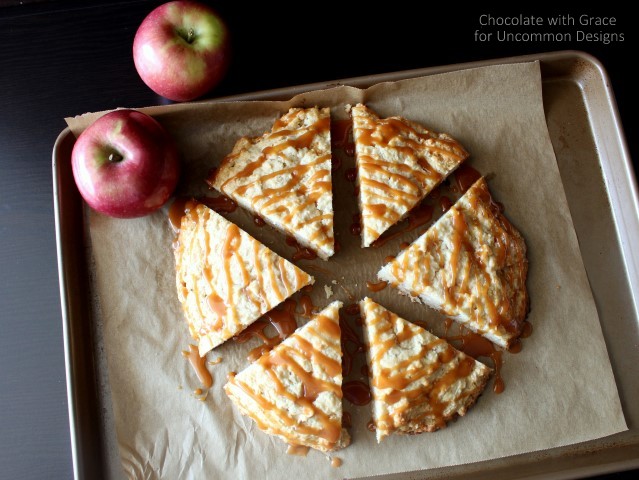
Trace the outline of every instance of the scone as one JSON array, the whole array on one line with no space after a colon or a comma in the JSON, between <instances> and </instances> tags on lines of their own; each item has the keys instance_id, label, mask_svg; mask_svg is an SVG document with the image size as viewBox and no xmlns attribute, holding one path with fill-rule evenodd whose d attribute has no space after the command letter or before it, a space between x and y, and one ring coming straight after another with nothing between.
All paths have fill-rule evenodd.
<instances>
[{"instance_id":1,"label":"scone","mask_svg":"<svg viewBox=\"0 0 639 480\"><path fill-rule=\"evenodd\" d=\"M204 205L199 204L188 210L182 218L180 231L175 246L176 274L177 293L192 336L198 343L199 352L201 356L240 332L264 314L306 285L313 283L313 278L288 261L282 258L235 225Z\"/></svg>"},{"instance_id":2,"label":"scone","mask_svg":"<svg viewBox=\"0 0 639 480\"><path fill-rule=\"evenodd\" d=\"M334 254L330 127L330 108L316 108L293 108L274 123L272 130L257 138L241 138L213 175L208 181L211 186L235 200L239 205L257 215L269 224L295 238L299 244L312 250L324 261Z\"/></svg>"},{"instance_id":3,"label":"scone","mask_svg":"<svg viewBox=\"0 0 639 480\"><path fill-rule=\"evenodd\" d=\"M527 267L526 246L523 238L501 212L498 206L494 203L484 178L480 178L444 215L406 249L378 272L378 278L388 282L402 292L462 323L471 330L485 337L501 347L508 348L521 333L528 310L528 296L526 287Z\"/></svg>"},{"instance_id":4,"label":"scone","mask_svg":"<svg viewBox=\"0 0 639 480\"><path fill-rule=\"evenodd\" d=\"M437 337L420 327L400 317L366 297L359 305L363 319L372 395L373 420L378 443L391 434L414 434L433 431L445 427L448 421L457 416L463 416L482 392L491 374L490 368L454 348L444 340Z\"/></svg>"},{"instance_id":5,"label":"scone","mask_svg":"<svg viewBox=\"0 0 639 480\"><path fill-rule=\"evenodd\" d=\"M341 449L350 443L350 436L342 426L342 372L339 315L340 301L332 303L272 350L264 355L237 375L231 377L223 389L242 413L254 420L259 428L269 434L277 436L290 445L310 447L325 452Z\"/></svg>"},{"instance_id":6,"label":"scone","mask_svg":"<svg viewBox=\"0 0 639 480\"><path fill-rule=\"evenodd\" d=\"M469 155L459 143L450 136L433 132L418 124L400 117L380 118L366 106L359 104L351 108L351 114L353 121L353 133L356 153L357 175L362 228L362 246L367 247L389 228L401 219L465 160Z\"/></svg>"}]
</instances>

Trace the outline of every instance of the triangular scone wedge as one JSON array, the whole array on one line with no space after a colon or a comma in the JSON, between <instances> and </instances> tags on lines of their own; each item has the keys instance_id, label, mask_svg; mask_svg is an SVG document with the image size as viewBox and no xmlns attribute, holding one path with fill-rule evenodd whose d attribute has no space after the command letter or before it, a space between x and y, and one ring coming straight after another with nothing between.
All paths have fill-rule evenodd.
<instances>
[{"instance_id":1,"label":"triangular scone wedge","mask_svg":"<svg viewBox=\"0 0 639 480\"><path fill-rule=\"evenodd\" d=\"M342 372L339 315L340 302L336 301L329 305L304 326L299 328L290 336L237 375L231 377L223 389L243 414L252 418L260 429L283 440L290 445L310 447L322 451L333 451L346 447L350 442L350 436L342 426Z\"/></svg>"},{"instance_id":2,"label":"triangular scone wedge","mask_svg":"<svg viewBox=\"0 0 639 480\"><path fill-rule=\"evenodd\" d=\"M520 336L528 310L528 296L526 286L527 268L526 247L524 239L501 212L499 207L493 201L484 178L480 178L471 187L451 208L420 237L378 272L378 278L388 282L410 296L464 324L469 329L485 337L501 347L507 348Z\"/></svg>"},{"instance_id":3,"label":"triangular scone wedge","mask_svg":"<svg viewBox=\"0 0 639 480\"><path fill-rule=\"evenodd\" d=\"M463 416L482 392L492 372L490 368L454 348L446 341L437 337L424 329L400 317L366 297L359 305L363 319L372 395L373 420L378 443L391 434L414 434L433 431L445 427L447 422L457 416Z\"/></svg>"},{"instance_id":4,"label":"triangular scone wedge","mask_svg":"<svg viewBox=\"0 0 639 480\"><path fill-rule=\"evenodd\" d=\"M446 134L439 134L431 131L418 124L400 117L380 118L366 106L359 104L351 108L351 114L353 121L353 132L356 154L357 174L362 230L362 246L367 247L389 228L401 219L465 160L469 155L461 144Z\"/></svg>"},{"instance_id":5,"label":"triangular scone wedge","mask_svg":"<svg viewBox=\"0 0 639 480\"><path fill-rule=\"evenodd\" d=\"M257 215L271 225L296 239L299 244L312 250L324 261L334 254L330 124L330 108L293 108L274 123L272 130L259 137L253 138L243 137L236 144L233 150L223 161L208 184L235 200L239 205Z\"/></svg>"},{"instance_id":6,"label":"triangular scone wedge","mask_svg":"<svg viewBox=\"0 0 639 480\"><path fill-rule=\"evenodd\" d=\"M198 204L187 210L181 220L181 227L175 246L177 292L192 336L199 344L199 352L201 356L243 330L264 314L306 285L313 283L312 277L275 253L235 225L204 205Z\"/></svg>"}]
</instances>

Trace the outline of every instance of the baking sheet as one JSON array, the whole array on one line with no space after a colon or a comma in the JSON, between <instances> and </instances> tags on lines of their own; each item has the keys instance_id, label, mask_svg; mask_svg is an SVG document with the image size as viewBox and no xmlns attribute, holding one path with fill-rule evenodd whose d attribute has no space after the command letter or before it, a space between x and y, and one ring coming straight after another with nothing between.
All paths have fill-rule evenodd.
<instances>
[{"instance_id":1,"label":"baking sheet","mask_svg":"<svg viewBox=\"0 0 639 480\"><path fill-rule=\"evenodd\" d=\"M599 322L586 281L580 257L543 117L537 64L484 69L370 88L365 99L352 89L344 88L294 99L292 104L316 103L337 105L336 116L345 103L363 100L384 116L398 112L440 131L452 132L473 153L473 166L484 173L494 173L491 187L528 240L531 266L529 285L533 306L530 320L538 331L530 340L524 353L509 360L503 371L509 387L503 395L480 402L471 415L446 430L423 440L399 438L376 448L365 428L369 414L354 413L354 445L340 454L346 462L339 472L326 471L326 464L312 468L321 475L355 476L449 465L558 446L607 435L625 428L603 341L597 333ZM116 221L90 212L89 221L96 271L96 285L103 318L116 425L126 470L137 475L148 470L173 477L188 467L195 475L216 468L235 476L273 468L277 471L308 470L309 464L277 453L278 444L260 434L248 443L243 437L253 426L231 409L220 389L226 368L240 370L247 351L230 344L218 350L225 362L216 371L217 381L205 403L192 398L193 382L180 355L189 340L170 327L182 316L174 296L170 231L164 213L132 221ZM204 194L202 179L241 134L261 134L288 105L270 104L220 105L205 109L183 105L154 112L176 138L188 164L184 190L190 194ZM326 266L346 275L316 274L318 284L331 286L331 279L346 287L344 300L352 302L368 293L362 284L373 276L386 254L397 252L397 245L366 252L357 248L357 239L344 236L349 227L338 220L351 218L356 209L336 221L342 252ZM432 313L407 302L388 289L376 297L405 318L422 319ZM570 324L556 326L542 320L555 317L567 320L574 314L588 325L573 345L554 342ZM238 212L233 219L278 252L276 235L266 230L257 231L243 212ZM580 383L567 382L579 369L598 378L598 387L584 395ZM537 203L523 194L540 171L544 172L546 188L535 192ZM491 437L490 443L478 442L463 450L452 448L461 436ZM574 418L586 418L605 404L599 425L574 423ZM182 456L166 455L176 438L182 440ZM337 195L335 211L346 212L349 206L337 203L350 195ZM425 455L397 455L412 448L427 449ZM541 382L554 385L555 396L538 387ZM503 120L487 128L481 124L497 115ZM148 359L158 360L158 372L149 372ZM191 422L171 413L181 410L192 416ZM210 464L203 459L213 459L209 451L225 452ZM322 290L313 296L314 303L322 306ZM521 359L534 352L534 365ZM525 163L513 157L513 151L526 157ZM535 414L522 421L522 410ZM545 392L544 398L534 398L533 392ZM134 281L121 282L127 272ZM588 358L573 358L585 350ZM523 174L532 163L531 175ZM227 407L225 414L213 413ZM510 96L503 85L512 87ZM318 461L312 454L306 461ZM170 388L177 392L167 397Z\"/></svg>"},{"instance_id":2,"label":"baking sheet","mask_svg":"<svg viewBox=\"0 0 639 480\"><path fill-rule=\"evenodd\" d=\"M508 213L508 210L510 210L507 208L507 213ZM523 351L526 352L526 349ZM466 419L464 419L464 422ZM520 354L520 355L522 355ZM509 381L507 380L507 381ZM508 207L508 206L507 206Z\"/></svg>"}]
</instances>

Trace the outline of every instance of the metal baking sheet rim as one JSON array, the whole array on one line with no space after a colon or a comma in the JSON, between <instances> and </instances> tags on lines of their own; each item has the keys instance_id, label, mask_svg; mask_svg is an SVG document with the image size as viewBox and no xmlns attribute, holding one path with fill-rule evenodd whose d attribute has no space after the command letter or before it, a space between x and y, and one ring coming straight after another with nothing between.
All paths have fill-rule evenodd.
<instances>
[{"instance_id":1,"label":"metal baking sheet rim","mask_svg":"<svg viewBox=\"0 0 639 480\"><path fill-rule=\"evenodd\" d=\"M58 161L58 153L65 143L72 142L72 134L67 127L59 135L54 144L52 162L54 207L61 307L62 312L67 392L74 477L78 479L91 478L104 478L102 431L87 438L85 425L92 424L94 430L101 415L91 411L97 403L96 388L88 388L82 382L90 379L95 387L95 355L90 322L73 321L79 314L86 319L87 311L76 312L83 304L75 300L72 291L75 287L82 287L87 277L85 261L72 256L66 237L77 239L77 229L83 230L81 200L76 192L76 202L63 201L63 195L68 195L69 174L65 176ZM545 63L580 60L597 69L605 90L606 102L614 126L619 155L603 163L598 155L604 181L631 292L639 292L639 252L632 249L633 239L639 238L639 194L616 103L606 71L600 61L587 53L576 51L553 52L433 67L342 79L224 97L202 102L214 102L287 99L299 93L342 85L348 85L365 88L374 84L491 65L537 61ZM607 473L639 467L639 439L620 440L618 444L596 440L584 443L584 449L566 454L574 456L574 464L570 468L551 472L523 473L518 478L558 479ZM488 466L504 462L525 466L527 460L538 461L551 450L435 470L389 475L375 478L404 478L417 479L426 474L431 478L443 478L450 468L464 468L466 475L473 474L474 478L490 478L498 472ZM615 450L620 454L607 463L579 465L579 460L593 453L610 449ZM634 317L639 319L639 295L632 293ZM74 251L84 252L83 236L79 236L81 245L74 243ZM77 341L78 330L90 337L88 342ZM593 132L597 149L601 148ZM496 466L498 470L510 465ZM70 224L74 231L69 232Z\"/></svg>"}]
</instances>

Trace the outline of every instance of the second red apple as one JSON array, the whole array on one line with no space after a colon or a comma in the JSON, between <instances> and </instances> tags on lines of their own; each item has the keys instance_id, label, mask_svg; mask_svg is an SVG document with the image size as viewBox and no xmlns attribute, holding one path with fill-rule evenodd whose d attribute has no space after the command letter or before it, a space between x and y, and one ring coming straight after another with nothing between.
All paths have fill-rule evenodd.
<instances>
[{"instance_id":1,"label":"second red apple","mask_svg":"<svg viewBox=\"0 0 639 480\"><path fill-rule=\"evenodd\" d=\"M184 0L178 0L161 5L151 12L143 21L137 31L133 45L133 55L136 68L143 81L154 91L160 95L174 101L188 101L201 96L217 85L227 71L230 55L228 30L222 19L211 7L195 2Z\"/></svg>"},{"instance_id":2,"label":"second red apple","mask_svg":"<svg viewBox=\"0 0 639 480\"><path fill-rule=\"evenodd\" d=\"M179 176L179 167L178 152L170 135L154 118L135 110L123 109L108 113L97 120L78 137L72 152L72 171L77 186L86 203L95 210L110 216L122 218L131 218L146 215L160 208L168 199L175 189Z\"/></svg>"}]
</instances>

